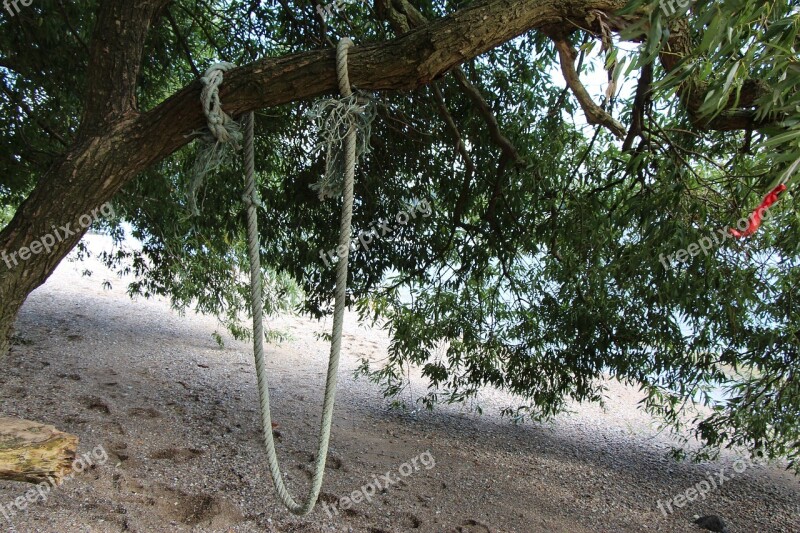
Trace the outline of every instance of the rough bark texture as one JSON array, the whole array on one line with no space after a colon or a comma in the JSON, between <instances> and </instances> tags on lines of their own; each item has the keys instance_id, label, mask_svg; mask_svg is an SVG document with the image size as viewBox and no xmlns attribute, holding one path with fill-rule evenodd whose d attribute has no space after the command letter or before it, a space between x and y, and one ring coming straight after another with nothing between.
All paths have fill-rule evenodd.
<instances>
[{"instance_id":1,"label":"rough bark texture","mask_svg":"<svg viewBox=\"0 0 800 533\"><path fill-rule=\"evenodd\" d=\"M49 478L58 483L70 472L75 459L78 442L78 437L58 430L53 426L22 419L0 417L0 479L32 483L48 482Z\"/></svg>"},{"instance_id":2,"label":"rough bark texture","mask_svg":"<svg viewBox=\"0 0 800 533\"><path fill-rule=\"evenodd\" d=\"M17 211L12 221L0 234L0 250L3 254L0 263L0 356L8 351L11 331L18 311L28 294L45 281L59 263L79 241L86 229L76 230L80 217L89 214L111 198L120 187L119 178L133 177L122 172L126 158L132 155L121 150L124 137L137 119L135 92L144 41L151 22L168 0L103 1L98 8L97 21L90 50L88 80L84 111L77 141L40 179L34 190ZM46 251L41 250L41 240L47 236L55 237L55 244ZM39 253L31 253L31 246L38 241Z\"/></svg>"}]
</instances>

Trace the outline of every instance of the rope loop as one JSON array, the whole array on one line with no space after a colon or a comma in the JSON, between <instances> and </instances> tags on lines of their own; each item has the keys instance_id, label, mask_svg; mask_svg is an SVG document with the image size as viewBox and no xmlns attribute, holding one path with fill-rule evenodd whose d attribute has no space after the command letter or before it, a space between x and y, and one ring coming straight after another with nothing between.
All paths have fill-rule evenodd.
<instances>
[{"instance_id":1,"label":"rope loop","mask_svg":"<svg viewBox=\"0 0 800 533\"><path fill-rule=\"evenodd\" d=\"M245 185L243 200L246 207L247 229L247 249L250 266L250 283L253 325L253 347L259 396L264 443L270 472L278 497L291 513L303 516L313 511L322 487L331 431L338 376L347 288L348 260L354 198L354 183L358 130L351 117L366 115L363 108L358 108L347 100L355 98L349 83L347 65L347 49L353 45L351 39L342 39L337 48L337 71L342 97L333 108L346 107L348 112L339 115L332 127L339 144L344 144L343 155L332 156L333 143L328 145L328 168L334 167L332 158L338 157L343 163L342 182L343 205L340 224L339 245L347 251L336 265L336 285L332 337L318 442L318 450L311 485L304 502L298 502L289 494L280 469L272 428L269 389L265 364L263 310L263 283L260 259L260 244L257 207L259 203L255 179L254 130L254 112L249 113L245 116L243 137L239 126L222 109L218 91L223 79L223 73L234 66L230 64L216 64L209 69L201 80L204 86L201 98L211 134L218 145L238 147L239 141L244 140L244 163ZM368 144L368 121L364 145ZM339 130L344 126L345 130L343 136Z\"/></svg>"}]
</instances>

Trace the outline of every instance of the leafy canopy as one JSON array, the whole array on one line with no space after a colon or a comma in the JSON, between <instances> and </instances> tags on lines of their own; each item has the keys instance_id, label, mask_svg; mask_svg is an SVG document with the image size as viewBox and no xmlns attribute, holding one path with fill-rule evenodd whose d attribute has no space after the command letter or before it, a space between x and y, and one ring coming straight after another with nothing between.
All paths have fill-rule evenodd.
<instances>
[{"instance_id":1,"label":"leafy canopy","mask_svg":"<svg viewBox=\"0 0 800 533\"><path fill-rule=\"evenodd\" d=\"M414 92L372 94L377 106L370 153L358 171L354 228L362 231L389 220L394 230L351 253L350 301L364 318L379 320L393 335L388 357L379 367L362 367L392 395L403 390L406 365L417 365L432 384L424 404L468 399L487 384L513 392L521 399L505 411L514 418L553 416L571 400L601 401L605 376L642 387L646 407L675 429L687 425L711 454L721 446L740 445L774 456L800 457L800 309L798 305L800 213L792 182L800 164L798 3L793 1L701 1L687 13L668 14L656 4L635 0L628 9L630 25L617 35L572 28L566 38L578 51L582 78L609 70L617 87L629 88L650 68L654 79L643 108L635 106L632 90L595 99L627 128L641 111L643 132L627 150L606 128L588 127L574 94L565 88L552 39L540 31L532 31L463 65L464 79L484 97L485 110L453 74ZM141 175L115 198L115 210L143 243L141 251L119 251L104 258L110 265L136 272L131 294L168 295L179 308L192 304L222 317L236 335L246 335L237 318L247 308L240 171L234 163L214 173L196 190L200 216L191 213L192 171L198 148L192 144ZM0 22L0 224L4 224L44 170L73 140L79 121L96 1L41 1ZM348 4L325 23L311 3L177 0L169 5L149 34L138 90L142 109L152 108L218 60L240 63L328 46L346 34L359 44L389 40L396 35L381 2ZM330 311L334 264L319 257L336 243L337 201L320 202L312 187L325 171L306 112L313 102L299 102L257 113L257 171L263 204L261 235L272 312L295 306L318 317ZM687 87L702 88L704 97L694 111L710 120L742 101L752 79L768 90L748 106L773 122L754 131L704 131L682 100ZM742 240L721 237L726 228L747 215L780 180L791 185L756 236ZM681 27L691 47L677 67L667 71L658 57ZM431 21L469 3L420 0L413 5ZM665 259L711 236L715 245L683 262ZM429 201L431 214L398 225L397 214ZM486 122L492 115L514 150L504 149Z\"/></svg>"}]
</instances>

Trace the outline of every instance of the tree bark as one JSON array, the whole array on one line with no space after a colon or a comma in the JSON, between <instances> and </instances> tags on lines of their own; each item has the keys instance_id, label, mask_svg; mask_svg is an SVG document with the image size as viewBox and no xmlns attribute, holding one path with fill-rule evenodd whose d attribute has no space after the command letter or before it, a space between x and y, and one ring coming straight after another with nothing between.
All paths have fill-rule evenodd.
<instances>
[{"instance_id":1,"label":"tree bark","mask_svg":"<svg viewBox=\"0 0 800 533\"><path fill-rule=\"evenodd\" d=\"M769 93L769 87L760 80L746 80L736 102L735 96L731 96L724 111L717 116L710 118L703 115L701 109L709 89L709 83L697 76L686 79L680 86L678 94L695 127L701 130L732 131L744 130L751 131L781 121L785 117L767 116L760 117L756 108L756 101ZM693 43L687 19L676 19L670 29L670 36L659 55L662 66L668 72L675 70L683 59L691 55Z\"/></svg>"},{"instance_id":2,"label":"tree bark","mask_svg":"<svg viewBox=\"0 0 800 533\"><path fill-rule=\"evenodd\" d=\"M87 229L81 222L81 216L92 216L92 211L111 199L123 183L118 178L133 177L124 171L126 154L118 151L138 115L135 94L144 43L151 22L169 0L117 0L100 3L89 55L89 67L83 115L76 142L42 176L31 194L20 206L11 222L0 234L0 357L7 352L11 333L16 316L27 295L44 282L59 263L79 241Z\"/></svg>"},{"instance_id":3,"label":"tree bark","mask_svg":"<svg viewBox=\"0 0 800 533\"><path fill-rule=\"evenodd\" d=\"M78 437L59 431L55 427L28 420L0 417L0 479L32 483L48 482L50 478L58 484L71 470L76 456Z\"/></svg>"}]
</instances>

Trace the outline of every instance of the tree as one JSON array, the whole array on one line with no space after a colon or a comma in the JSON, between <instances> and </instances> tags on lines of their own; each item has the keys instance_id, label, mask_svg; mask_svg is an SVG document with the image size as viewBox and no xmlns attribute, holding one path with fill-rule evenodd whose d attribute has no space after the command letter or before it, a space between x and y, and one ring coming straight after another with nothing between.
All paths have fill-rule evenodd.
<instances>
[{"instance_id":1,"label":"tree","mask_svg":"<svg viewBox=\"0 0 800 533\"><path fill-rule=\"evenodd\" d=\"M304 112L312 99L336 91L333 43L346 34L357 40L349 59L351 82L378 102L378 116L357 188L356 228L366 229L384 221L382 230L352 255L350 300L362 316L385 320L393 339L385 366L363 369L394 394L403 388L404 365L417 364L434 387L423 402L462 401L489 384L520 394L521 402L506 411L514 417L554 415L571 399L594 402L602 398L604 375L643 387L647 408L678 429L694 400L712 407L690 423L710 454L720 446L740 444L768 455L797 459L800 448L800 378L798 374L798 212L791 181L800 163L800 122L798 118L798 7L796 2L717 2L680 8L685 3L601 0L439 2L396 0L346 6L331 18L311 4L286 2L127 0L40 1L26 7L11 2L0 35L0 105L3 109L1 214L12 215L0 235L0 353L6 350L12 325L21 304L81 239L81 219L113 199L116 216L107 222L119 238L119 219L130 221L145 248L104 257L110 264L136 271L130 293L169 295L177 306L193 305L226 318L236 333L245 292L234 271L243 261L241 190L236 165L224 166L200 183L192 171L197 149L191 142L205 126L199 100L201 70L214 58L242 65L226 75L220 98L231 116L258 109L259 188L264 202L263 252L274 306L288 305L300 285L302 309L317 315L328 312L333 276L325 251L333 245L337 202L319 202L311 187L322 172ZM747 214L778 181L790 186L755 237L730 239L724 228ZM609 70L609 89L599 102L580 77L595 66ZM398 215L423 201L431 206L430 215L401 222ZM713 401L708 388L729 388L726 401ZM638 88L629 98L616 90L628 81ZM597 126L587 133L573 117ZM196 197L200 215L189 209Z\"/></svg>"}]
</instances>

